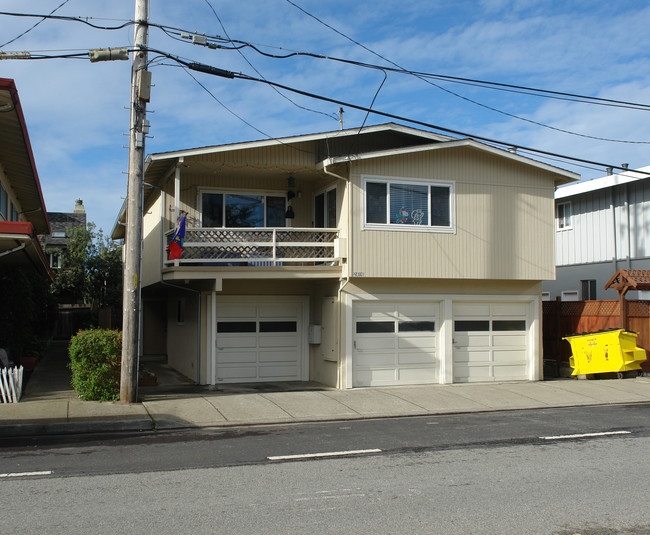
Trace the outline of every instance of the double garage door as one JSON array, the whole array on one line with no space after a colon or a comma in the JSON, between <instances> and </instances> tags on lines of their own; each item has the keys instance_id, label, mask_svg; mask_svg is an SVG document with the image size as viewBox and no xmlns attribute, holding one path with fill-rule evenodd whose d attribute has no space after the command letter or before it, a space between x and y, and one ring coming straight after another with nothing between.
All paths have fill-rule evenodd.
<instances>
[{"instance_id":1,"label":"double garage door","mask_svg":"<svg viewBox=\"0 0 650 535\"><path fill-rule=\"evenodd\" d=\"M441 302L396 303L376 301L355 302L353 309L353 342L352 387L437 383L441 381L442 359L451 354L452 382L485 382L529 379L530 355L528 344L530 323L528 316L528 302L451 302L452 320L450 348L441 346L443 323L441 317Z\"/></svg>"},{"instance_id":2,"label":"double garage door","mask_svg":"<svg viewBox=\"0 0 650 535\"><path fill-rule=\"evenodd\" d=\"M306 380L307 365L305 361L306 350L304 314L306 310L305 297L287 297L251 298L243 296L218 299L216 306L215 329L214 383L264 382L269 381Z\"/></svg>"}]
</instances>

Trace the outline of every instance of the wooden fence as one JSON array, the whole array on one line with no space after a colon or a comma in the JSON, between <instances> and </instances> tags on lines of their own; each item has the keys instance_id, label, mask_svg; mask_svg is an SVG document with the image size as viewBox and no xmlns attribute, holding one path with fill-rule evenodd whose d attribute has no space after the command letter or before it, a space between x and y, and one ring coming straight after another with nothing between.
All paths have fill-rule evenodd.
<instances>
[{"instance_id":1,"label":"wooden fence","mask_svg":"<svg viewBox=\"0 0 650 535\"><path fill-rule=\"evenodd\" d=\"M571 352L570 344L561 338L572 334L596 332L601 330L621 328L620 311L620 305L618 300L594 300L592 301L549 301L543 302L543 351L545 362L555 361L559 369L560 363L568 363ZM627 309L627 330L637 332L637 346L646 349L650 356L650 301L630 300L625 302ZM642 366L644 372L650 372L650 361L646 361Z\"/></svg>"}]
</instances>

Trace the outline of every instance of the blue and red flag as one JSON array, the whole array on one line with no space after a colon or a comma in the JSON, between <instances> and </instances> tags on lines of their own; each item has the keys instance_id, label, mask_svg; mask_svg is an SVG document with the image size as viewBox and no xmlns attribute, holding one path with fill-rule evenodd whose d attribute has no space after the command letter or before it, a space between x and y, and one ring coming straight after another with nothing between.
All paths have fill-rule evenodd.
<instances>
[{"instance_id":1,"label":"blue and red flag","mask_svg":"<svg viewBox=\"0 0 650 535\"><path fill-rule=\"evenodd\" d=\"M176 230L172 239L171 243L166 247L169 251L169 260L179 259L183 250L183 244L185 235L186 221L186 216L181 216L176 225Z\"/></svg>"}]
</instances>

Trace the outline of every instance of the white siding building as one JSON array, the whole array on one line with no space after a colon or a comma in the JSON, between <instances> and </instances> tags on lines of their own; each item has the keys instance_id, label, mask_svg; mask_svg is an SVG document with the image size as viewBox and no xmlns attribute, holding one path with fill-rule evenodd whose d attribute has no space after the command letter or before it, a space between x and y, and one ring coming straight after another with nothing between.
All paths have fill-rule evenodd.
<instances>
[{"instance_id":1,"label":"white siding building","mask_svg":"<svg viewBox=\"0 0 650 535\"><path fill-rule=\"evenodd\" d=\"M604 290L605 285L618 269L650 269L650 166L638 169L638 173L632 170L562 187L555 192L556 214L555 242L556 246L556 280L543 282L544 297L553 300L559 297L563 300L618 299L615 290ZM629 298L648 298L641 292L631 292Z\"/></svg>"}]
</instances>

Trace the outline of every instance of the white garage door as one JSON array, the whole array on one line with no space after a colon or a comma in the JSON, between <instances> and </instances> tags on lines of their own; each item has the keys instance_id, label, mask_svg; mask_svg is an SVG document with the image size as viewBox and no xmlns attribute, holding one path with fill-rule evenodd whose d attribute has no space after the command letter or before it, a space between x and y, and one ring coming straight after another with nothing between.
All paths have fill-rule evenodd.
<instances>
[{"instance_id":1,"label":"white garage door","mask_svg":"<svg viewBox=\"0 0 650 535\"><path fill-rule=\"evenodd\" d=\"M527 311L528 303L453 303L453 370L454 382L475 382L525 380L529 378L529 358L528 343L529 323Z\"/></svg>"},{"instance_id":2,"label":"white garage door","mask_svg":"<svg viewBox=\"0 0 650 535\"><path fill-rule=\"evenodd\" d=\"M439 382L438 325L439 303L405 303L366 302L354 304L353 327L354 332L352 373L354 387L435 383Z\"/></svg>"},{"instance_id":3,"label":"white garage door","mask_svg":"<svg viewBox=\"0 0 650 535\"><path fill-rule=\"evenodd\" d=\"M303 298L290 298L274 297L266 300L246 302L247 297L223 299L217 302L216 323L215 383L280 381L285 380L302 380L304 371L307 365L304 356L306 352L303 343L305 339L303 314L305 305Z\"/></svg>"}]
</instances>

